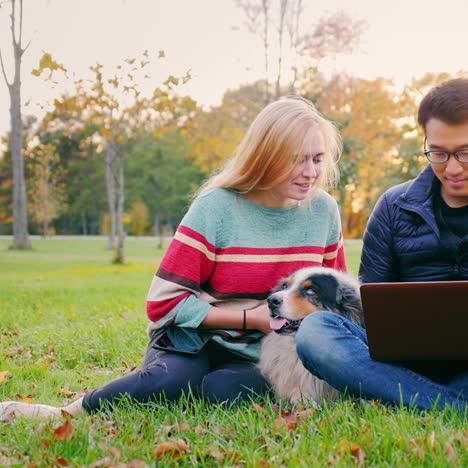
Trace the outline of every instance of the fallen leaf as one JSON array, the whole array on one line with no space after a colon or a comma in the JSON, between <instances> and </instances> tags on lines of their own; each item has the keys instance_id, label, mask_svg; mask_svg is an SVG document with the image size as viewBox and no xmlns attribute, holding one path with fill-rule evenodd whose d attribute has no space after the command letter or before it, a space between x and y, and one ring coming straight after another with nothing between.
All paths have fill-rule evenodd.
<instances>
[{"instance_id":1,"label":"fallen leaf","mask_svg":"<svg viewBox=\"0 0 468 468\"><path fill-rule=\"evenodd\" d=\"M30 395L24 396L20 394L16 394L17 401L18 400L22 402L29 403L33 403L34 401L33 397Z\"/></svg>"},{"instance_id":2,"label":"fallen leaf","mask_svg":"<svg viewBox=\"0 0 468 468\"><path fill-rule=\"evenodd\" d=\"M451 461L455 460L456 456L456 454L455 450L452 445L448 442L445 445L445 453L447 457L447 459Z\"/></svg>"},{"instance_id":3,"label":"fallen leaf","mask_svg":"<svg viewBox=\"0 0 468 468\"><path fill-rule=\"evenodd\" d=\"M144 461L137 459L131 459L126 465L127 468L135 468L148 467L148 466Z\"/></svg>"},{"instance_id":4,"label":"fallen leaf","mask_svg":"<svg viewBox=\"0 0 468 468\"><path fill-rule=\"evenodd\" d=\"M259 404L256 403L252 405L252 409L257 412L265 414L266 411L265 411L264 407Z\"/></svg>"},{"instance_id":5,"label":"fallen leaf","mask_svg":"<svg viewBox=\"0 0 468 468\"><path fill-rule=\"evenodd\" d=\"M181 456L181 452L186 452L186 453L190 452L189 446L184 440L179 438L176 442L170 441L162 442L157 444L153 452L155 456L160 457L168 453L172 453L175 459Z\"/></svg>"},{"instance_id":6,"label":"fallen leaf","mask_svg":"<svg viewBox=\"0 0 468 468\"><path fill-rule=\"evenodd\" d=\"M297 424L297 418L293 415L287 415L289 416L285 417L276 418L273 423L273 428L276 430L287 429L285 430L290 431L294 430Z\"/></svg>"},{"instance_id":7,"label":"fallen leaf","mask_svg":"<svg viewBox=\"0 0 468 468\"><path fill-rule=\"evenodd\" d=\"M11 372L7 371L0 371L0 384L4 382L12 376Z\"/></svg>"},{"instance_id":8,"label":"fallen leaf","mask_svg":"<svg viewBox=\"0 0 468 468\"><path fill-rule=\"evenodd\" d=\"M206 434L208 432L208 428L200 424L198 424L195 428L195 433L200 434Z\"/></svg>"},{"instance_id":9,"label":"fallen leaf","mask_svg":"<svg viewBox=\"0 0 468 468\"><path fill-rule=\"evenodd\" d=\"M264 460L259 460L261 461L256 462L254 466L256 468L267 468L271 466L271 464Z\"/></svg>"},{"instance_id":10,"label":"fallen leaf","mask_svg":"<svg viewBox=\"0 0 468 468\"><path fill-rule=\"evenodd\" d=\"M89 465L89 468L106 468L112 466L113 461L112 460L110 457L105 457L105 458L94 461L93 463Z\"/></svg>"},{"instance_id":11,"label":"fallen leaf","mask_svg":"<svg viewBox=\"0 0 468 468\"><path fill-rule=\"evenodd\" d=\"M187 423L179 423L172 426L172 430L174 431L189 432L191 429L189 424Z\"/></svg>"},{"instance_id":12,"label":"fallen leaf","mask_svg":"<svg viewBox=\"0 0 468 468\"><path fill-rule=\"evenodd\" d=\"M111 447L110 446L109 451L116 460L120 459L121 455L121 453L119 449L115 447Z\"/></svg>"},{"instance_id":13,"label":"fallen leaf","mask_svg":"<svg viewBox=\"0 0 468 468\"><path fill-rule=\"evenodd\" d=\"M65 440L69 440L72 438L74 431L74 427L72 423L68 420L66 420L63 424L54 430L54 434L55 438L56 441Z\"/></svg>"},{"instance_id":14,"label":"fallen leaf","mask_svg":"<svg viewBox=\"0 0 468 468\"><path fill-rule=\"evenodd\" d=\"M176 443L179 450L188 453L190 452L189 446L183 439L179 438L178 438Z\"/></svg>"},{"instance_id":15,"label":"fallen leaf","mask_svg":"<svg viewBox=\"0 0 468 468\"><path fill-rule=\"evenodd\" d=\"M308 408L310 409L303 410L297 413L297 418L301 420L306 419L312 417L316 415L317 411L315 408Z\"/></svg>"},{"instance_id":16,"label":"fallen leaf","mask_svg":"<svg viewBox=\"0 0 468 468\"><path fill-rule=\"evenodd\" d=\"M64 458L59 456L57 456L55 461L57 465L62 466L69 466L69 465L68 461Z\"/></svg>"},{"instance_id":17,"label":"fallen leaf","mask_svg":"<svg viewBox=\"0 0 468 468\"><path fill-rule=\"evenodd\" d=\"M350 450L352 457L356 459L356 460L359 464L363 462L367 457L367 453L361 448L360 444L356 443L354 443L350 448Z\"/></svg>"},{"instance_id":18,"label":"fallen leaf","mask_svg":"<svg viewBox=\"0 0 468 468\"><path fill-rule=\"evenodd\" d=\"M435 432L433 431L431 431L428 436L427 439L427 443L428 447L433 448L435 443Z\"/></svg>"},{"instance_id":19,"label":"fallen leaf","mask_svg":"<svg viewBox=\"0 0 468 468\"><path fill-rule=\"evenodd\" d=\"M222 449L208 449L204 451L205 458L206 457L210 457L215 459L219 462L225 461L224 460L226 456L226 452Z\"/></svg>"},{"instance_id":20,"label":"fallen leaf","mask_svg":"<svg viewBox=\"0 0 468 468\"><path fill-rule=\"evenodd\" d=\"M76 392L73 392L63 387L61 387L59 391L59 395L63 397L68 398L76 395Z\"/></svg>"}]
</instances>

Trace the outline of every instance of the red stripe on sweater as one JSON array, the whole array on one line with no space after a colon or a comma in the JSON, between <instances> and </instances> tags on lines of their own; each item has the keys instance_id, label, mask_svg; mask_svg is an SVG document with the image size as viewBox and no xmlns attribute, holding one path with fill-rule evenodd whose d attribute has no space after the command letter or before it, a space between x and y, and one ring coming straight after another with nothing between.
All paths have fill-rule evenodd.
<instances>
[{"instance_id":1,"label":"red stripe on sweater","mask_svg":"<svg viewBox=\"0 0 468 468\"><path fill-rule=\"evenodd\" d=\"M259 263L237 263L225 262L217 264L211 277L209 283L211 288L224 294L229 293L263 294L271 290L278 282L282 278L288 276L300 268L314 266L320 266L322 263L309 261L293 261L289 262Z\"/></svg>"},{"instance_id":2,"label":"red stripe on sweater","mask_svg":"<svg viewBox=\"0 0 468 468\"><path fill-rule=\"evenodd\" d=\"M336 269L342 271L348 271L347 266L344 248L342 246L338 251L336 257L332 259L324 259L324 266L325 266Z\"/></svg>"},{"instance_id":3,"label":"red stripe on sweater","mask_svg":"<svg viewBox=\"0 0 468 468\"><path fill-rule=\"evenodd\" d=\"M205 282L211 274L214 262L208 259L204 253L194 248L175 239L171 242L171 246L167 251L161 263L161 268L170 273L187 278L189 280L198 284Z\"/></svg>"},{"instance_id":4,"label":"red stripe on sweater","mask_svg":"<svg viewBox=\"0 0 468 468\"><path fill-rule=\"evenodd\" d=\"M177 230L181 233L195 240L200 242L211 252L215 253L216 249L214 245L209 242L208 241L203 235L196 231L186 226L182 225L180 225Z\"/></svg>"},{"instance_id":5,"label":"red stripe on sweater","mask_svg":"<svg viewBox=\"0 0 468 468\"><path fill-rule=\"evenodd\" d=\"M325 253L328 253L339 250L338 249L339 243L338 241L337 243L333 244L330 245L325 247Z\"/></svg>"},{"instance_id":6,"label":"red stripe on sweater","mask_svg":"<svg viewBox=\"0 0 468 468\"><path fill-rule=\"evenodd\" d=\"M174 298L158 301L147 301L146 308L148 317L151 321L155 322L159 320L169 313L176 305L191 294L190 292L186 292Z\"/></svg>"}]
</instances>

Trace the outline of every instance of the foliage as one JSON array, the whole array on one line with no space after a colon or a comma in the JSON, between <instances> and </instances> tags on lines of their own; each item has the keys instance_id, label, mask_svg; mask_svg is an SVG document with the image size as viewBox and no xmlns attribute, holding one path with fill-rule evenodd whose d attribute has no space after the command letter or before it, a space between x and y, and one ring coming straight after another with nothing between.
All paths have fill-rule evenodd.
<instances>
[{"instance_id":1,"label":"foliage","mask_svg":"<svg viewBox=\"0 0 468 468\"><path fill-rule=\"evenodd\" d=\"M147 230L149 223L149 214L148 209L145 203L141 199L137 199L132 205L131 213L130 214L130 218L132 233L137 236L142 236L147 234Z\"/></svg>"},{"instance_id":2,"label":"foliage","mask_svg":"<svg viewBox=\"0 0 468 468\"><path fill-rule=\"evenodd\" d=\"M361 236L368 218L378 198L386 188L390 187L395 181L395 168L398 163L398 150L408 130L405 124L406 110L389 80L380 78L373 80L358 79L341 74L334 76L329 80L322 82L320 95L316 99L316 103L323 113L338 125L344 141L344 152L340 162L341 178L337 193L343 217L344 232L346 237L355 238Z\"/></svg>"},{"instance_id":3,"label":"foliage","mask_svg":"<svg viewBox=\"0 0 468 468\"><path fill-rule=\"evenodd\" d=\"M13 179L12 172L11 151L9 147L4 153L2 157L0 157L0 234L12 233L9 225L11 225L13 221L12 192ZM4 138L5 146L7 146L7 138Z\"/></svg>"},{"instance_id":4,"label":"foliage","mask_svg":"<svg viewBox=\"0 0 468 468\"><path fill-rule=\"evenodd\" d=\"M63 186L64 196L68 203L67 209L61 213L54 224L55 230L59 232L68 232L85 234L99 234L102 214L106 209L104 168L93 137L94 129L91 125L71 131L58 130L51 132L43 132L40 136L41 144L53 144L60 159L60 163L63 173L67 175L63 180Z\"/></svg>"},{"instance_id":5,"label":"foliage","mask_svg":"<svg viewBox=\"0 0 468 468\"><path fill-rule=\"evenodd\" d=\"M92 80L79 79L74 82L74 92L55 99L53 111L49 112L43 121L45 129L62 129L66 131L72 127L90 125L94 128L105 155L106 186L109 216L109 248L116 248L115 263L124 263L124 228L125 172L124 167L127 149L138 134L143 131L150 132L159 137L171 130L189 125L190 118L195 106L193 99L176 96L172 90L181 84L185 84L191 77L189 71L181 78L169 75L160 87L156 87L150 96L144 96L140 86L141 80L151 79L145 69L150 63L149 51L145 50L140 57L126 59L110 75L99 62L90 67ZM40 62L39 68L33 71L33 75L40 76L44 71L49 71L49 79L55 70L65 70L63 66L57 64L49 54L45 53ZM163 59L166 55L160 51L157 59ZM117 244L113 241L117 235Z\"/></svg>"},{"instance_id":6,"label":"foliage","mask_svg":"<svg viewBox=\"0 0 468 468\"><path fill-rule=\"evenodd\" d=\"M199 110L193 120L193 126L190 131L190 144L189 155L205 174L209 174L220 167L223 162L233 154L247 128L258 113L263 107L262 82L257 82L253 84L242 86L236 90L230 90L225 93L221 104L212 108L208 111Z\"/></svg>"},{"instance_id":7,"label":"foliage","mask_svg":"<svg viewBox=\"0 0 468 468\"><path fill-rule=\"evenodd\" d=\"M93 234L113 231L108 228L116 218L110 206L116 207L116 198L107 200L113 184L118 186L120 218L131 211L133 203L140 199L149 210L148 221L156 235L173 231L185 212L192 194L207 176L218 169L235 151L247 128L264 105L265 81L259 81L226 91L220 105L202 110L190 97L175 95L174 88L190 78L170 76L151 95L144 96L132 81L145 68L148 57L144 55L138 59L128 59L109 74L99 63L91 67L91 80L83 78L76 81L72 91L57 97L52 108L39 123L23 118L24 135L23 148L27 149L27 181L31 184L34 180L32 166L34 150L52 144L59 159L56 164L58 181L67 207L62 206L52 224L57 233ZM416 123L417 108L421 98L432 86L451 77L445 73L424 75L398 90L391 81L380 78L368 80L353 77L342 73L330 76L321 73L317 62L312 62L295 79L300 94L312 100L324 115L336 123L343 137L344 151L339 164L341 179L333 193L341 209L345 238L358 238L362 236L369 214L382 192L391 186L414 178L427 163L422 154L423 133ZM0 161L0 232L11 232L12 208L11 188L13 184L10 143L8 138L4 143L7 149ZM64 66L45 53L35 74L64 72ZM332 15L324 19L316 39L333 31L344 21L341 15ZM352 29L362 28L361 23L346 25L343 33L351 41ZM460 72L454 76L464 76L467 72Z\"/></svg>"},{"instance_id":8,"label":"foliage","mask_svg":"<svg viewBox=\"0 0 468 468\"><path fill-rule=\"evenodd\" d=\"M173 230L180 221L187 208L192 194L202 182L203 175L196 165L186 157L188 149L188 142L181 131L175 131L160 139L155 139L153 135L142 134L129 149L129 156L127 164L127 175L129 183L129 188L127 196L129 203L141 199L148 208L155 228L155 235L160 235L163 225L170 224Z\"/></svg>"},{"instance_id":9,"label":"foliage","mask_svg":"<svg viewBox=\"0 0 468 468\"><path fill-rule=\"evenodd\" d=\"M203 402L182 400L179 404L153 404L141 406L124 401L114 412L55 421L46 421L16 419L1 425L0 465L5 466L179 466L250 466L255 467L300 466L466 466L468 462L466 418L449 410L422 412L345 398L320 408L298 407L266 399L231 408L221 405L207 405ZM157 249L153 240L127 240L128 265L111 267L105 240L83 240L33 239L34 250L27 252L12 252L7 249L7 241L0 238L0 308L2 315L0 326L0 401L16 399L54 404L68 403L84 391L89 391L139 366L147 341L143 301L156 266L164 251ZM349 264L355 272L359 256L360 244L346 245Z\"/></svg>"},{"instance_id":10,"label":"foliage","mask_svg":"<svg viewBox=\"0 0 468 468\"><path fill-rule=\"evenodd\" d=\"M28 159L31 175L28 180L29 202L29 208L37 222L42 228L42 232L45 237L49 234L49 227L52 221L57 218L60 212L65 210L64 200L63 169L59 164L60 160L55 147L51 144L35 146Z\"/></svg>"}]
</instances>

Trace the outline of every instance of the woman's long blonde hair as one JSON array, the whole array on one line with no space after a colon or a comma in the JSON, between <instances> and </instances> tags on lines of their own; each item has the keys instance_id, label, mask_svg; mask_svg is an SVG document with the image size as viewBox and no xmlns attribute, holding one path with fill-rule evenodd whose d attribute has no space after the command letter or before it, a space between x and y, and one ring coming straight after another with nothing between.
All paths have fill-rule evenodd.
<instances>
[{"instance_id":1,"label":"woman's long blonde hair","mask_svg":"<svg viewBox=\"0 0 468 468\"><path fill-rule=\"evenodd\" d=\"M314 194L318 188L326 189L337 181L338 177L337 162L341 154L342 144L340 135L334 124L323 117L311 102L301 97L289 96L269 104L259 113L250 126L234 154L224 165L218 173L209 178L196 194L197 196L215 188L223 188L234 189L242 193L258 191L267 191L287 179L301 159L294 160L298 147L298 142L304 142L307 134L311 128L318 128L322 134L325 146L324 168L310 195ZM303 154L302 150L299 155Z\"/></svg>"}]
</instances>

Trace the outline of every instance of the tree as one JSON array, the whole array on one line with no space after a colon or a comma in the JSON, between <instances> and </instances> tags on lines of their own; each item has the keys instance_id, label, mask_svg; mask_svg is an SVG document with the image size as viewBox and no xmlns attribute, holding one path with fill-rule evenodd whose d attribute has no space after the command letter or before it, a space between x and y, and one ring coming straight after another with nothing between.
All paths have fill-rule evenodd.
<instances>
[{"instance_id":1,"label":"tree","mask_svg":"<svg viewBox=\"0 0 468 468\"><path fill-rule=\"evenodd\" d=\"M106 77L102 65L98 63L90 68L93 75L91 80L76 80L74 93L62 96L54 102L55 110L46 118L47 126L58 122L62 125L78 124L82 126L86 123L94 126L105 150L106 183L108 199L110 226L109 247L114 248L114 234L117 236L115 263L124 263L124 239L125 235L123 220L125 197L125 154L137 134L143 130L152 131L156 134L161 134L186 123L194 106L193 100L174 95L173 88L190 80L190 72L180 78L169 75L161 87L155 89L150 97L144 97L139 88L137 76L145 74L143 79L150 79L144 70L149 63L148 51L144 51L140 58L128 58L110 75ZM47 67L40 67L36 74L40 75ZM158 58L164 58L164 53L160 50Z\"/></svg>"},{"instance_id":2,"label":"tree","mask_svg":"<svg viewBox=\"0 0 468 468\"><path fill-rule=\"evenodd\" d=\"M338 11L320 18L310 32L304 34L301 43L301 54L307 56L316 60L320 60L326 57L334 57L338 54L347 54L352 53L359 43L362 34L367 27L367 23L363 20L355 19L345 12Z\"/></svg>"},{"instance_id":3,"label":"tree","mask_svg":"<svg viewBox=\"0 0 468 468\"><path fill-rule=\"evenodd\" d=\"M31 245L29 237L27 209L27 200L25 176L24 159L22 148L22 128L21 105L21 68L22 56L29 46L29 42L24 48L22 44L23 22L23 1L19 0L19 12L18 17L16 9L17 5L17 0L11 0L11 13L10 17L11 33L13 47L14 65L14 74L11 82L8 80L1 51L0 52L0 62L4 79L9 91L10 101L11 143L11 148L13 171L13 248L18 249L30 249Z\"/></svg>"},{"instance_id":4,"label":"tree","mask_svg":"<svg viewBox=\"0 0 468 468\"><path fill-rule=\"evenodd\" d=\"M10 143L10 139L6 135L3 139L6 150L0 157L0 234L11 234L9 227L13 222L12 191L13 180Z\"/></svg>"},{"instance_id":5,"label":"tree","mask_svg":"<svg viewBox=\"0 0 468 468\"><path fill-rule=\"evenodd\" d=\"M338 195L342 212L345 236L353 238L361 237L369 215L381 193L392 184L391 176L400 163L397 157L399 146L406 132L406 127L402 125L405 114L405 108L401 103L391 81L380 78L373 80L358 79L340 74L322 83L319 96L315 101L326 116L338 124L344 141L344 151L340 164L341 178Z\"/></svg>"},{"instance_id":6,"label":"tree","mask_svg":"<svg viewBox=\"0 0 468 468\"><path fill-rule=\"evenodd\" d=\"M176 128L174 131L158 138L151 134L141 134L129 150L127 173L129 183L128 198L130 202L138 200L142 200L150 211L154 227L154 235L160 236L160 245L162 245L163 226L174 226L178 224L186 211L191 196L200 185L203 179L203 175L199 168L187 157L189 144L182 130Z\"/></svg>"},{"instance_id":7,"label":"tree","mask_svg":"<svg viewBox=\"0 0 468 468\"><path fill-rule=\"evenodd\" d=\"M145 203L140 199L133 202L130 214L131 224L133 234L137 236L142 236L146 234L149 223L149 212L147 207Z\"/></svg>"},{"instance_id":8,"label":"tree","mask_svg":"<svg viewBox=\"0 0 468 468\"><path fill-rule=\"evenodd\" d=\"M271 4L272 0L235 0L236 5L243 10L246 17L246 25L249 32L255 35L260 35L263 46L264 60L264 95L263 99L266 106L270 101L269 68L270 59L269 54L269 45L270 41L269 34L270 14Z\"/></svg>"},{"instance_id":9,"label":"tree","mask_svg":"<svg viewBox=\"0 0 468 468\"><path fill-rule=\"evenodd\" d=\"M41 227L42 233L44 237L48 236L51 223L59 214L64 208L64 198L63 171L59 164L60 160L55 147L51 144L39 145L30 150L32 154L29 159L31 167L31 176L29 179L29 190L30 210Z\"/></svg>"},{"instance_id":10,"label":"tree","mask_svg":"<svg viewBox=\"0 0 468 468\"><path fill-rule=\"evenodd\" d=\"M199 110L193 121L193 126L189 132L189 139L190 143L189 156L201 169L206 175L219 167L226 159L232 155L248 127L258 113L263 107L262 90L263 82L257 82L250 85L243 86L236 90L228 90L224 95L221 105L213 107L208 111Z\"/></svg>"},{"instance_id":11,"label":"tree","mask_svg":"<svg viewBox=\"0 0 468 468\"><path fill-rule=\"evenodd\" d=\"M95 137L95 127L88 125L82 128L69 126L65 129L48 132L42 131L39 135L41 145L51 144L56 148L56 152L60 159L60 166L65 176L63 183L63 191L67 204L66 210L62 210L54 222L55 230L64 233L97 234L101 231L102 213L106 211L106 192L104 172L104 167L101 156L98 152L98 142Z\"/></svg>"},{"instance_id":12,"label":"tree","mask_svg":"<svg viewBox=\"0 0 468 468\"><path fill-rule=\"evenodd\" d=\"M300 75L304 75L306 81L311 72L316 73L319 65L324 58L332 58L339 54L351 53L359 43L361 36L367 25L365 21L353 18L347 13L340 11L327 15L317 20L315 24L305 27L301 22L304 9L302 0L235 0L236 5L244 12L248 31L260 37L263 45L265 68L265 104L273 98L278 100L283 90L281 84L286 64L291 76L288 84L285 88L296 94ZM269 64L275 56L278 64L274 78L274 92L270 93L271 68Z\"/></svg>"}]
</instances>

